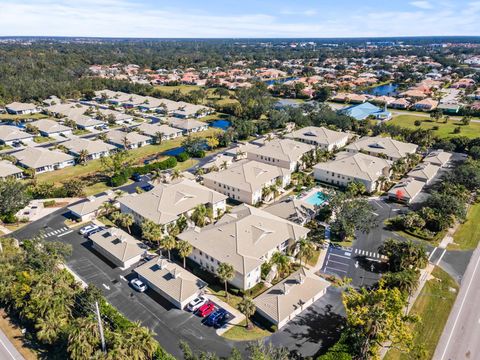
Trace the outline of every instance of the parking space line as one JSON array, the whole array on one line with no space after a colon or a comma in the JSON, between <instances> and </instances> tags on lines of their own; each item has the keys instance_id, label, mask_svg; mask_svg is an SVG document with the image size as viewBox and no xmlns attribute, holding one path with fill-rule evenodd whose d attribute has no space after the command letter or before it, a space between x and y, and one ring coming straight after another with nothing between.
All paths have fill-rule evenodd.
<instances>
[{"instance_id":1,"label":"parking space line","mask_svg":"<svg viewBox=\"0 0 480 360\"><path fill-rule=\"evenodd\" d=\"M62 237L63 236L71 233L75 231L73 230L69 230L71 231L68 231L58 235L57 237Z\"/></svg>"},{"instance_id":2,"label":"parking space line","mask_svg":"<svg viewBox=\"0 0 480 360\"><path fill-rule=\"evenodd\" d=\"M336 256L341 258L350 259L352 258L348 256L339 255L339 254L330 253L329 255L332 256Z\"/></svg>"},{"instance_id":3,"label":"parking space line","mask_svg":"<svg viewBox=\"0 0 480 360\"><path fill-rule=\"evenodd\" d=\"M347 271L343 270L330 267L326 266L328 267L325 267L326 272L328 270L326 269L331 269L333 271L339 271L345 273L347 273Z\"/></svg>"},{"instance_id":4,"label":"parking space line","mask_svg":"<svg viewBox=\"0 0 480 360\"><path fill-rule=\"evenodd\" d=\"M329 260L327 264L331 262L332 263L338 264L346 266L350 266L349 265L348 263L344 263L332 260Z\"/></svg>"}]
</instances>

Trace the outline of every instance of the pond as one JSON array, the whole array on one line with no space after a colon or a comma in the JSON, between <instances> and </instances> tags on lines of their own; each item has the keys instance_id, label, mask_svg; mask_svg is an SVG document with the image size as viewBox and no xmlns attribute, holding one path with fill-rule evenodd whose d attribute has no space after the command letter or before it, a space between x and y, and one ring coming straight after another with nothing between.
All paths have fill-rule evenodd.
<instances>
[{"instance_id":1,"label":"pond","mask_svg":"<svg viewBox=\"0 0 480 360\"><path fill-rule=\"evenodd\" d=\"M223 130L227 130L231 125L231 122L227 120L219 119L211 122L209 126L211 127L218 128Z\"/></svg>"},{"instance_id":2,"label":"pond","mask_svg":"<svg viewBox=\"0 0 480 360\"><path fill-rule=\"evenodd\" d=\"M287 82L287 81L298 80L298 77L285 77L287 78L273 79L272 79L264 81L264 83L268 86L276 84L281 84Z\"/></svg>"},{"instance_id":3,"label":"pond","mask_svg":"<svg viewBox=\"0 0 480 360\"><path fill-rule=\"evenodd\" d=\"M396 91L398 87L398 85L393 83L389 83L389 84L380 85L380 86L373 87L365 91L365 93L372 95L379 96L392 96L396 94Z\"/></svg>"},{"instance_id":4,"label":"pond","mask_svg":"<svg viewBox=\"0 0 480 360\"><path fill-rule=\"evenodd\" d=\"M184 147L177 147L166 151L162 154L170 156L176 156L184 152L186 152L185 151Z\"/></svg>"}]
</instances>

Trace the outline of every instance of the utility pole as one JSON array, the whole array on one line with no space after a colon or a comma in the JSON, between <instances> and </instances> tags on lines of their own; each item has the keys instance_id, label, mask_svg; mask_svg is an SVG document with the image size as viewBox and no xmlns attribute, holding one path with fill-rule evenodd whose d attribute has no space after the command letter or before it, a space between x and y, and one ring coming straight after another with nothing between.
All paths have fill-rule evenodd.
<instances>
[{"instance_id":1,"label":"utility pole","mask_svg":"<svg viewBox=\"0 0 480 360\"><path fill-rule=\"evenodd\" d=\"M95 302L96 315L98 322L99 329L101 340L101 344L103 353L106 353L106 346L104 337L103 328L101 320L100 312L98 304L98 301Z\"/></svg>"}]
</instances>

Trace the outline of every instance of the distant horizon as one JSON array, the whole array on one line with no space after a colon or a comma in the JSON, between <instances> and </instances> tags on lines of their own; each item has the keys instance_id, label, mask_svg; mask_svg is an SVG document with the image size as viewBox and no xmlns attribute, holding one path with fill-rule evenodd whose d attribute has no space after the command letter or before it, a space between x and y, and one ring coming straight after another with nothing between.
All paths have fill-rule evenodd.
<instances>
[{"instance_id":1,"label":"distant horizon","mask_svg":"<svg viewBox=\"0 0 480 360\"><path fill-rule=\"evenodd\" d=\"M178 0L172 3L156 0L85 0L77 3L67 0L22 0L18 1L0 0L2 11L0 15L2 37L31 36L42 33L41 37L145 38L161 39L182 38L203 38L207 39L242 38L250 39L265 38L357 38L435 36L480 36L480 0L413 0L401 1L367 0L360 2L352 0L338 0L334 2L322 0L305 0L295 3L285 0L244 0L240 2L231 0L207 0L200 3L193 0Z\"/></svg>"}]
</instances>

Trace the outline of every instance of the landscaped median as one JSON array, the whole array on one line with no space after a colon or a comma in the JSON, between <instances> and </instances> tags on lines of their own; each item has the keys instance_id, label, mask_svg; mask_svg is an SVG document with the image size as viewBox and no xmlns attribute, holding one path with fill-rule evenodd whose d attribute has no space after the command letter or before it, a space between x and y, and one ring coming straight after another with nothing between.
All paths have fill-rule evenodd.
<instances>
[{"instance_id":1,"label":"landscaped median","mask_svg":"<svg viewBox=\"0 0 480 360\"><path fill-rule=\"evenodd\" d=\"M472 250L476 248L480 240L480 202L474 204L469 208L467 216L467 220L462 224L458 228L453 237L453 243L448 246L448 250Z\"/></svg>"},{"instance_id":2,"label":"landscaped median","mask_svg":"<svg viewBox=\"0 0 480 360\"><path fill-rule=\"evenodd\" d=\"M383 360L431 359L449 316L451 308L453 307L459 288L455 281L445 272L436 266L432 273L432 278L427 281L409 314L420 316L421 321L413 325L414 339L413 337L414 348L411 353L406 354L394 349L390 350Z\"/></svg>"}]
</instances>

